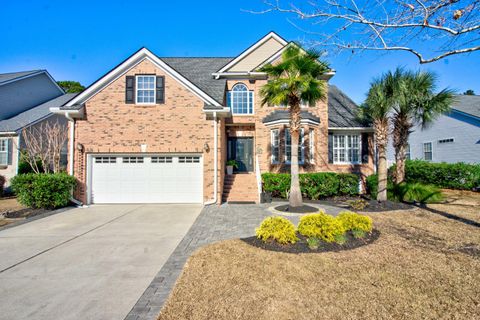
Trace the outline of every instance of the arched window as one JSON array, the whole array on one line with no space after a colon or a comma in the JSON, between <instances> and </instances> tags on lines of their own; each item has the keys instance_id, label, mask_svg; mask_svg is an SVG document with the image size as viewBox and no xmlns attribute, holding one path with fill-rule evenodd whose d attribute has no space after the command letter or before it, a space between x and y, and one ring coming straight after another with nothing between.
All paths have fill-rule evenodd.
<instances>
[{"instance_id":1,"label":"arched window","mask_svg":"<svg viewBox=\"0 0 480 320\"><path fill-rule=\"evenodd\" d=\"M253 91L249 91L246 85L242 83L239 83L233 86L232 90L227 92L227 106L230 107L233 114L253 114Z\"/></svg>"}]
</instances>

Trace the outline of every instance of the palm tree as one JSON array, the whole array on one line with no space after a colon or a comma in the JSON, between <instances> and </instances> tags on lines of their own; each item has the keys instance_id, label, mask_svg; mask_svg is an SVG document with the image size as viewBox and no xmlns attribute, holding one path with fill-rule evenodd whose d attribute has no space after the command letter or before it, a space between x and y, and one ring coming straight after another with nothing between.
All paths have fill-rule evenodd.
<instances>
[{"instance_id":1,"label":"palm tree","mask_svg":"<svg viewBox=\"0 0 480 320\"><path fill-rule=\"evenodd\" d=\"M408 146L408 141L411 130L415 125L419 125L424 128L442 114L448 111L453 101L453 91L447 88L435 94L436 84L436 77L434 73L423 71L412 72L397 68L396 72L398 85L393 113L393 144L395 151L396 168L395 177L395 182L398 184L404 181L405 175L405 170L406 150Z\"/></svg>"},{"instance_id":2,"label":"palm tree","mask_svg":"<svg viewBox=\"0 0 480 320\"><path fill-rule=\"evenodd\" d=\"M370 121L373 124L378 156L378 186L377 201L387 201L387 196L388 172L386 151L388 142L389 130L389 117L395 102L395 93L398 87L398 73L389 72L372 81L365 104L361 110L363 118Z\"/></svg>"},{"instance_id":3,"label":"palm tree","mask_svg":"<svg viewBox=\"0 0 480 320\"><path fill-rule=\"evenodd\" d=\"M298 150L300 127L300 106L303 101L313 106L317 101L326 97L326 86L325 81L320 79L322 75L329 71L328 64L319 60L320 55L314 51L304 51L299 46L292 44L286 48L282 54L282 58L280 62L275 64L268 64L262 67L260 71L267 73L269 81L264 85L260 91L262 98L262 105L285 105L289 107L290 115L291 157L291 182L289 200L289 207L298 207L303 205L299 181Z\"/></svg>"}]
</instances>

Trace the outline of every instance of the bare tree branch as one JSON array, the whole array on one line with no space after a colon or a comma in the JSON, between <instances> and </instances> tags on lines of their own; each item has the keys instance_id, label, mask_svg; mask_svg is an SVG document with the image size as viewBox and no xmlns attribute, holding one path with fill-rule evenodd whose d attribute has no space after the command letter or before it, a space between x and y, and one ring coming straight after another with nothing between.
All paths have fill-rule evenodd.
<instances>
[{"instance_id":1,"label":"bare tree branch","mask_svg":"<svg viewBox=\"0 0 480 320\"><path fill-rule=\"evenodd\" d=\"M299 0L286 6L282 5L280 0L273 1L267 0L263 2L267 8L261 11L247 11L256 14L264 14L272 12L278 12L292 15L304 22L311 22L312 27L327 30L322 37L318 37L311 43L315 46L333 46L339 49L361 50L407 51L415 55L421 63L433 62L452 55L462 54L480 50L480 42L478 38L480 31L480 0L367 0L363 1L353 0L321 0L304 3Z\"/></svg>"},{"instance_id":2,"label":"bare tree branch","mask_svg":"<svg viewBox=\"0 0 480 320\"><path fill-rule=\"evenodd\" d=\"M61 124L57 121L45 121L38 125L33 125L22 130L22 136L25 145L23 149L25 161L29 164L35 173L41 173L43 167L44 172L53 172L57 173L61 170L60 161L61 153L62 149L66 143L68 135L66 126ZM37 164L41 162L41 167Z\"/></svg>"}]
</instances>

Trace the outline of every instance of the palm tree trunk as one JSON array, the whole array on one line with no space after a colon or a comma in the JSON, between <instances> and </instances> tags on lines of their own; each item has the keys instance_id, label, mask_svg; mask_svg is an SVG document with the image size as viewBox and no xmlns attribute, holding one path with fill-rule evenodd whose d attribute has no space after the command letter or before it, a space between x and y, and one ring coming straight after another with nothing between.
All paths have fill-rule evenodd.
<instances>
[{"instance_id":1,"label":"palm tree trunk","mask_svg":"<svg viewBox=\"0 0 480 320\"><path fill-rule=\"evenodd\" d=\"M408 144L408 140L410 132L412 126L409 121L407 116L401 114L396 116L394 120L393 139L393 144L395 151L395 160L396 164L395 177L395 181L397 185L403 182L405 177L405 171L406 149Z\"/></svg>"},{"instance_id":2,"label":"palm tree trunk","mask_svg":"<svg viewBox=\"0 0 480 320\"><path fill-rule=\"evenodd\" d=\"M388 140L388 120L381 121L375 121L374 128L375 126L375 133L379 160L378 161L378 186L377 201L387 201L388 172L387 161L386 148Z\"/></svg>"},{"instance_id":3,"label":"palm tree trunk","mask_svg":"<svg viewBox=\"0 0 480 320\"><path fill-rule=\"evenodd\" d=\"M302 197L299 180L298 147L299 143L300 121L300 104L298 99L292 98L290 106L290 122L291 144L291 182L289 198L289 207L299 207L303 205Z\"/></svg>"}]
</instances>

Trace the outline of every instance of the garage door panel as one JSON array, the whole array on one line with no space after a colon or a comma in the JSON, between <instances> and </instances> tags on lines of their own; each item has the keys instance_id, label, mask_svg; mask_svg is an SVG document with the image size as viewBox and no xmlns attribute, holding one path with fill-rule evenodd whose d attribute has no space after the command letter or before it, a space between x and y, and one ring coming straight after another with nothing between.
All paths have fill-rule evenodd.
<instances>
[{"instance_id":1,"label":"garage door panel","mask_svg":"<svg viewBox=\"0 0 480 320\"><path fill-rule=\"evenodd\" d=\"M91 172L91 199L93 203L201 203L203 199L203 169L201 156L166 156L162 155L156 156L128 155L126 156L105 156L93 157Z\"/></svg>"}]
</instances>

